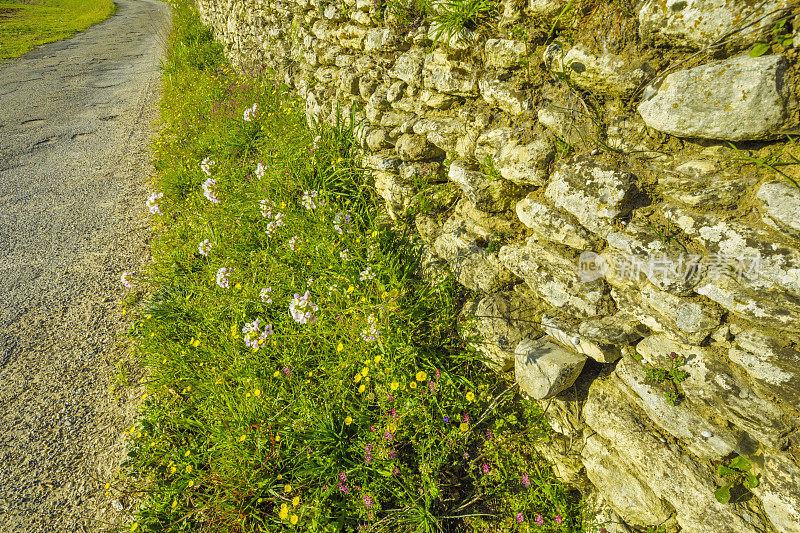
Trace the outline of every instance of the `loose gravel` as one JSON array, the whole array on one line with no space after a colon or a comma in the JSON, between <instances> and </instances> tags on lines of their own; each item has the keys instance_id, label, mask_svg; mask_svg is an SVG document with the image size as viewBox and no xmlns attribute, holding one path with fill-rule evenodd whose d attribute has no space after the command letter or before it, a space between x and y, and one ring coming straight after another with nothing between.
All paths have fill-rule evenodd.
<instances>
[{"instance_id":1,"label":"loose gravel","mask_svg":"<svg viewBox=\"0 0 800 533\"><path fill-rule=\"evenodd\" d=\"M131 323L118 304L128 291L118 281L123 270L139 273L148 258L149 225L144 206L150 169L149 138L154 134L161 63L170 27L170 7L155 0L117 0L117 14L72 38L40 47L11 62L0 65L0 532L77 532L106 530L126 519L133 502L118 474L125 453L124 430L133 420L140 376L130 361L126 332Z\"/></svg>"}]
</instances>

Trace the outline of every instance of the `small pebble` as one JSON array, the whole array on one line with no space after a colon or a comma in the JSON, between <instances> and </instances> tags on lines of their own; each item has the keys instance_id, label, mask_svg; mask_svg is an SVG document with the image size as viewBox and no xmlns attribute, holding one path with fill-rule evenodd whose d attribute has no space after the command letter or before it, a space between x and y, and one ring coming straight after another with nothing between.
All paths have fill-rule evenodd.
<instances>
[{"instance_id":1,"label":"small pebble","mask_svg":"<svg viewBox=\"0 0 800 533\"><path fill-rule=\"evenodd\" d=\"M701 435L705 438L710 438L712 437L712 433L709 431L705 430L701 432Z\"/></svg>"}]
</instances>

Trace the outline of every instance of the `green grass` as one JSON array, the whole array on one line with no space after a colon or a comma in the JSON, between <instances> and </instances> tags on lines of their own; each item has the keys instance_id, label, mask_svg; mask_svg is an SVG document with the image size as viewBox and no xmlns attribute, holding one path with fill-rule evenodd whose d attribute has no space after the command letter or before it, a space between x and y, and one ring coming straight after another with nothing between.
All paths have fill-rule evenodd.
<instances>
[{"instance_id":1,"label":"green grass","mask_svg":"<svg viewBox=\"0 0 800 533\"><path fill-rule=\"evenodd\" d=\"M532 445L549 434L536 405L520 398L513 382L491 373L458 336L454 325L466 292L451 279L433 286L419 276L418 247L402 232L379 224L378 199L359 167L347 116L336 127L311 130L306 126L303 102L268 78L238 74L227 66L220 49L191 7L177 3L170 51L164 68L163 129L154 144L158 214L153 215L157 236L152 245L154 261L147 273L135 274L127 305L136 316L132 333L147 376L139 423L130 429L129 479L109 489L138 497L141 504L130 531L519 531L578 532L584 529L579 496L562 487ZM298 324L289 313L290 300L309 291L316 320ZM275 332L248 348L244 340L261 336L242 329L257 319L260 333L269 323ZM200 167L205 157L216 162L208 169L216 184L207 198L201 189L209 177ZM305 191L317 191L313 210L302 206ZM220 268L232 269L225 288L216 282ZM252 121L243 120L244 110L258 104ZM206 256L197 247L206 239L212 247ZM284 224L268 234L280 211ZM255 171L260 162L265 170L259 179Z\"/></svg>"},{"instance_id":2,"label":"green grass","mask_svg":"<svg viewBox=\"0 0 800 533\"><path fill-rule=\"evenodd\" d=\"M0 1L0 61L16 58L38 45L63 39L86 29L90 26L105 19L115 11L116 7L112 0L34 0L30 3Z\"/></svg>"}]
</instances>

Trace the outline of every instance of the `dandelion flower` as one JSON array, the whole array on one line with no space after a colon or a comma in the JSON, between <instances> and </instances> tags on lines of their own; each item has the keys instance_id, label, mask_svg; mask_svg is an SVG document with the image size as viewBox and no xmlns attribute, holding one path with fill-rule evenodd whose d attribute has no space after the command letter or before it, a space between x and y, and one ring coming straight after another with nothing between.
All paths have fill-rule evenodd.
<instances>
[{"instance_id":1,"label":"dandelion flower","mask_svg":"<svg viewBox=\"0 0 800 533\"><path fill-rule=\"evenodd\" d=\"M399 382L395 381L394 381L390 383L390 388L392 391L396 391L399 387Z\"/></svg>"},{"instance_id":2,"label":"dandelion flower","mask_svg":"<svg viewBox=\"0 0 800 533\"><path fill-rule=\"evenodd\" d=\"M133 286L132 279L132 275L131 273L127 271L123 271L120 280L122 285L127 288L132 288Z\"/></svg>"},{"instance_id":3,"label":"dandelion flower","mask_svg":"<svg viewBox=\"0 0 800 533\"><path fill-rule=\"evenodd\" d=\"M470 391L466 393L466 397L467 401L472 402L475 400L475 396L473 392L471 391Z\"/></svg>"},{"instance_id":4,"label":"dandelion flower","mask_svg":"<svg viewBox=\"0 0 800 533\"><path fill-rule=\"evenodd\" d=\"M288 506L285 505L287 504L283 504L280 509L279 514L279 518L283 520L285 520L288 516Z\"/></svg>"},{"instance_id":5,"label":"dandelion flower","mask_svg":"<svg viewBox=\"0 0 800 533\"><path fill-rule=\"evenodd\" d=\"M413 381L407 386L412 389L416 389L417 387L417 383L414 381Z\"/></svg>"},{"instance_id":6,"label":"dandelion flower","mask_svg":"<svg viewBox=\"0 0 800 533\"><path fill-rule=\"evenodd\" d=\"M286 484L284 487L284 492L288 494L289 493L291 493L292 489L292 488L291 484Z\"/></svg>"},{"instance_id":7,"label":"dandelion flower","mask_svg":"<svg viewBox=\"0 0 800 533\"><path fill-rule=\"evenodd\" d=\"M366 385L362 384L358 387L358 392L361 393L363 393L365 390L365 386Z\"/></svg>"},{"instance_id":8,"label":"dandelion flower","mask_svg":"<svg viewBox=\"0 0 800 533\"><path fill-rule=\"evenodd\" d=\"M292 506L295 507L298 505L299 505L300 499L300 497L299 496L295 496L292 501Z\"/></svg>"},{"instance_id":9,"label":"dandelion flower","mask_svg":"<svg viewBox=\"0 0 800 533\"><path fill-rule=\"evenodd\" d=\"M342 343L339 343L336 348L337 353L338 352L341 352L343 349L344 348Z\"/></svg>"},{"instance_id":10,"label":"dandelion flower","mask_svg":"<svg viewBox=\"0 0 800 533\"><path fill-rule=\"evenodd\" d=\"M422 382L426 381L428 376L427 376L426 372L422 371L418 371L420 372L417 372L415 377L417 381Z\"/></svg>"}]
</instances>

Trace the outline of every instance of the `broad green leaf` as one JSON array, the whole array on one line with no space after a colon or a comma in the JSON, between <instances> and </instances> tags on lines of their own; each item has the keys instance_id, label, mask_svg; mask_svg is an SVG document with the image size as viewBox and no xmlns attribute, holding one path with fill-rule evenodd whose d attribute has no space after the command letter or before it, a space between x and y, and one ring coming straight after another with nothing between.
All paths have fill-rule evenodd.
<instances>
[{"instance_id":1,"label":"broad green leaf","mask_svg":"<svg viewBox=\"0 0 800 533\"><path fill-rule=\"evenodd\" d=\"M729 466L743 472L748 472L751 468L751 463L746 457L742 456L738 456L730 462Z\"/></svg>"},{"instance_id":2,"label":"broad green leaf","mask_svg":"<svg viewBox=\"0 0 800 533\"><path fill-rule=\"evenodd\" d=\"M744 485L747 489L752 489L758 487L760 483L758 477L751 473L748 473Z\"/></svg>"},{"instance_id":3,"label":"broad green leaf","mask_svg":"<svg viewBox=\"0 0 800 533\"><path fill-rule=\"evenodd\" d=\"M728 467L723 465L719 465L718 468L718 473L723 476L732 475L738 473L734 470Z\"/></svg>"},{"instance_id":4,"label":"broad green leaf","mask_svg":"<svg viewBox=\"0 0 800 533\"><path fill-rule=\"evenodd\" d=\"M759 57L765 54L769 50L770 46L768 43L762 42L756 42L753 46L749 54L752 57Z\"/></svg>"},{"instance_id":5,"label":"broad green leaf","mask_svg":"<svg viewBox=\"0 0 800 533\"><path fill-rule=\"evenodd\" d=\"M728 484L721 487L714 491L714 496L720 503L725 504L729 503L731 498L730 489L732 485Z\"/></svg>"}]
</instances>

